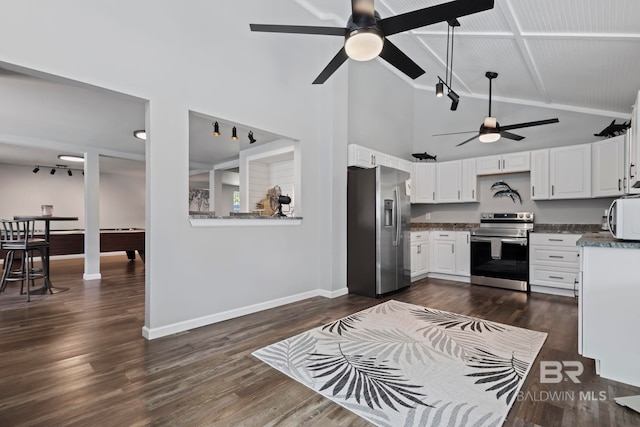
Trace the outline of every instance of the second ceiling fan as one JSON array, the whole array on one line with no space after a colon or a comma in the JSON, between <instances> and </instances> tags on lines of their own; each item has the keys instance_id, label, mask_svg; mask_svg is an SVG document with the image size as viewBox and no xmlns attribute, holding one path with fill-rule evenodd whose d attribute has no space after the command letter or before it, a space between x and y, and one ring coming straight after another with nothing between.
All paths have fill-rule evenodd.
<instances>
[{"instance_id":1,"label":"second ceiling fan","mask_svg":"<svg viewBox=\"0 0 640 427\"><path fill-rule=\"evenodd\" d=\"M352 14L348 20L346 27L337 27L286 25L250 24L251 31L264 32L308 34L340 36L344 37L344 45L340 50L313 82L313 84L322 84L349 58L361 61L367 61L379 56L396 68L414 80L426 72L389 40L388 36L440 22L453 20L458 17L464 16L494 8L494 0L457 0L389 17L383 19L374 8L374 0L351 0Z\"/></svg>"},{"instance_id":2,"label":"second ceiling fan","mask_svg":"<svg viewBox=\"0 0 640 427\"><path fill-rule=\"evenodd\" d=\"M488 115L484 120L480 127L479 131L467 131L450 133L438 134L432 136L436 136L451 135L478 132L474 136L456 145L461 146L478 137L481 142L488 143L495 142L502 137L518 141L524 139L525 137L509 132L511 130L549 124L560 122L558 118L514 124L510 125L502 126L498 123L496 118L491 116L492 81L499 74L495 72L488 71L484 74L489 80L489 108Z\"/></svg>"}]
</instances>

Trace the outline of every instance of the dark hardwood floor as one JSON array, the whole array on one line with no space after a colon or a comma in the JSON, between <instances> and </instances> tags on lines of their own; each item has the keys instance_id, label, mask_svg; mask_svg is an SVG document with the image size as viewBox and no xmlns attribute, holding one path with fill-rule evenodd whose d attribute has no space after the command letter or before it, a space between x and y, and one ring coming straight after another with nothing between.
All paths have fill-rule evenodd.
<instances>
[{"instance_id":1,"label":"dark hardwood floor","mask_svg":"<svg viewBox=\"0 0 640 427\"><path fill-rule=\"evenodd\" d=\"M102 281L82 281L83 263L81 259L51 261L54 286L70 287L69 292L33 297L29 304L13 284L0 297L0 426L140 426L144 425L165 426L365 426L370 424L251 356L251 351L376 304L382 301L350 295L331 300L319 297L152 341L141 337L144 315L144 265L141 261L130 262L123 256L102 257ZM505 426L640 426L640 415L613 402L613 397L640 394L640 389L595 376L593 361L577 355L577 303L575 299L537 294L531 295L440 280L430 279L415 283L407 290L390 297L398 300L546 332L548 338L522 389L523 399L514 403ZM580 383L540 384L539 361L580 360L586 368ZM578 394L580 390L605 394L606 400L588 400Z\"/></svg>"}]
</instances>

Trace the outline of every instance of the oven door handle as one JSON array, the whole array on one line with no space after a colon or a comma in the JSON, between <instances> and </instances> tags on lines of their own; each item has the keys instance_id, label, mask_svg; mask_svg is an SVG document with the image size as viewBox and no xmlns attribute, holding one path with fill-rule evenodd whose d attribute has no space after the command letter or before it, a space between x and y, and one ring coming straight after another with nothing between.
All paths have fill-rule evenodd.
<instances>
[{"instance_id":1,"label":"oven door handle","mask_svg":"<svg viewBox=\"0 0 640 427\"><path fill-rule=\"evenodd\" d=\"M502 243L509 244L518 244L524 246L528 245L528 238L515 238L497 237L494 238L499 238ZM492 242L492 237L471 236L471 242Z\"/></svg>"}]
</instances>

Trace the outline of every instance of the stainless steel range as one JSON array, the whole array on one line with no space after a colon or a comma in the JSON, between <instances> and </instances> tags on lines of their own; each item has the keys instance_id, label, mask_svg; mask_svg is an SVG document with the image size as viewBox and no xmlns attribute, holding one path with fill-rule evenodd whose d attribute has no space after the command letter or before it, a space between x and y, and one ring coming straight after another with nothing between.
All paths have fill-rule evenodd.
<instances>
[{"instance_id":1,"label":"stainless steel range","mask_svg":"<svg viewBox=\"0 0 640 427\"><path fill-rule=\"evenodd\" d=\"M534 215L530 212L519 212L515 213L481 213L480 228L471 230L471 283L475 284L522 291L528 291L529 264L528 247L528 232L533 229Z\"/></svg>"}]
</instances>

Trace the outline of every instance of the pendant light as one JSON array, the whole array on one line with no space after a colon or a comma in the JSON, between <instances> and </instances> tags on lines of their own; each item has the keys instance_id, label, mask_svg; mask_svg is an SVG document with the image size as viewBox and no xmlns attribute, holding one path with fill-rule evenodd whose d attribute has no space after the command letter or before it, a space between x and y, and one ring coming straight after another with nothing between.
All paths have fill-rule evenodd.
<instances>
[{"instance_id":1,"label":"pendant light","mask_svg":"<svg viewBox=\"0 0 640 427\"><path fill-rule=\"evenodd\" d=\"M447 36L447 51L445 80L438 76L439 81L436 85L436 97L443 97L444 93L444 87L446 86L448 90L448 94L447 95L452 101L450 109L454 112L456 110L459 102L459 95L453 91L452 87L453 49L455 27L460 26L460 22L455 18L448 21ZM448 42L451 37L451 43Z\"/></svg>"},{"instance_id":2,"label":"pendant light","mask_svg":"<svg viewBox=\"0 0 640 427\"><path fill-rule=\"evenodd\" d=\"M234 140L238 140L237 131L237 130L235 126L232 129L232 134L231 139Z\"/></svg>"},{"instance_id":3,"label":"pendant light","mask_svg":"<svg viewBox=\"0 0 640 427\"><path fill-rule=\"evenodd\" d=\"M217 121L214 123L213 124L214 129L213 133L213 136L220 136L219 125Z\"/></svg>"}]
</instances>

